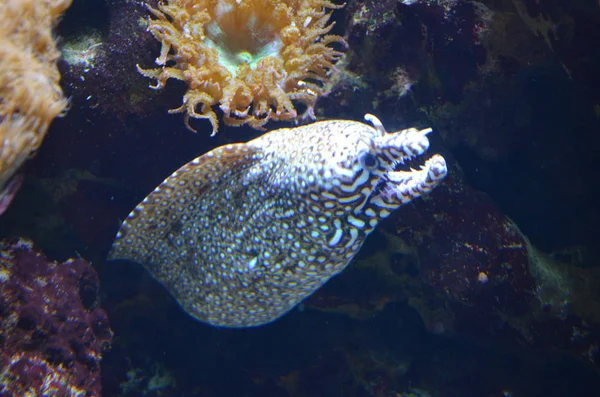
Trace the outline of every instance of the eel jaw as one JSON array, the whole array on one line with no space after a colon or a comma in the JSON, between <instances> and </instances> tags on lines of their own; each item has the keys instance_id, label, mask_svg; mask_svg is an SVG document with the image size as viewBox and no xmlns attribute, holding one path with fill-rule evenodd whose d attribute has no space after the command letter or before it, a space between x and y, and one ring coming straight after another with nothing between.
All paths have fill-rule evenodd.
<instances>
[{"instance_id":1,"label":"eel jaw","mask_svg":"<svg viewBox=\"0 0 600 397\"><path fill-rule=\"evenodd\" d=\"M418 170L412 169L409 171L391 171L385 174L385 181L380 192L379 197L383 203L386 203L386 207L391 206L396 207L408 203L414 199L431 192L447 174L447 166L444 158L440 154L435 154L429 159Z\"/></svg>"},{"instance_id":2,"label":"eel jaw","mask_svg":"<svg viewBox=\"0 0 600 397\"><path fill-rule=\"evenodd\" d=\"M441 155L435 154L417 170L411 168L409 171L395 170L398 166L403 165L424 154L429 148L429 142L427 135L433 130L429 128L419 130L415 128L409 128L398 132L388 133L378 118L367 113L364 119L371 123L378 134L373 141L374 148L384 162L388 164L388 169L380 178L373 191L374 195L371 199L371 203L381 208L392 210L417 198L432 191L447 174L447 168L445 160ZM383 211L384 215L390 213L387 211Z\"/></svg>"}]
</instances>

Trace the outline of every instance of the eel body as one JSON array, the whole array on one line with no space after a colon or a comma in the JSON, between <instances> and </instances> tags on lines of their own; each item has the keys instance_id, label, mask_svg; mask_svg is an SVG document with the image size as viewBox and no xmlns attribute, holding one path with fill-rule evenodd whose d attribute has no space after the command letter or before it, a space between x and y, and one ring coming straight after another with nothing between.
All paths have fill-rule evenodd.
<instances>
[{"instance_id":1,"label":"eel body","mask_svg":"<svg viewBox=\"0 0 600 397\"><path fill-rule=\"evenodd\" d=\"M221 146L191 161L172 174L140 203L123 222L109 255L109 259L126 259L142 263L152 275L167 288L186 312L201 321L221 327L250 327L272 322L289 311L347 266L378 223L402 205L432 190L447 175L446 163L441 155L433 155L419 169L397 170L406 162L423 154L430 146L426 134L432 130L411 129L387 133L376 116L366 115L370 125L354 121L336 120L322 121L299 127L274 130L246 143Z\"/></svg>"}]
</instances>

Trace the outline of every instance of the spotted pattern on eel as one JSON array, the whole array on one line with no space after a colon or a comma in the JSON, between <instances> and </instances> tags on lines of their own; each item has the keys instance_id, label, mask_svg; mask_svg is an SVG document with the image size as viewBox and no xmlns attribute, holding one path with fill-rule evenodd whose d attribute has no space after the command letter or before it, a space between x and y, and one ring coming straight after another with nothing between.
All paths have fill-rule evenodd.
<instances>
[{"instance_id":1,"label":"spotted pattern on eel","mask_svg":"<svg viewBox=\"0 0 600 397\"><path fill-rule=\"evenodd\" d=\"M172 174L132 211L122 225L109 255L110 259L129 259L143 264L155 278L167 288L186 312L201 321L221 327L252 327L272 322L289 311L347 266L377 224L400 206L432 190L448 173L443 156L433 155L419 170L395 171L399 164L423 154L430 146L426 134L432 129L418 130L414 128L388 133L376 116L366 115L365 119L374 126L354 121L336 120L323 121L299 127L274 130L250 142L221 146L191 161Z\"/></svg>"}]
</instances>

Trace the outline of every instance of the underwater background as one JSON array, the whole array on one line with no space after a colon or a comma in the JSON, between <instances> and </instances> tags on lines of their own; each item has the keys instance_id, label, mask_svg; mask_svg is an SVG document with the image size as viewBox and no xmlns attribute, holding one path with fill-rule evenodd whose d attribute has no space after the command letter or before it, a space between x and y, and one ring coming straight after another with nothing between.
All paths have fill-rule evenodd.
<instances>
[{"instance_id":1,"label":"underwater background","mask_svg":"<svg viewBox=\"0 0 600 397\"><path fill-rule=\"evenodd\" d=\"M162 42L146 28L158 18L147 6L158 7L158 1L74 0L54 26L61 89L69 100L67 112L52 122L39 149L18 171L23 183L0 219L0 396L313 396L475 396L596 396L600 394L600 225L598 161L600 154L600 4L595 0L403 0L349 0L340 9L325 1L281 1L287 4L305 3L327 8L335 25L326 33L341 37L327 45L343 54L323 56L334 64L308 97L293 96L298 116L245 119L238 114L226 123L223 108L212 105L219 127L192 116L186 128L187 115L167 112L179 106L193 83L185 78L173 78L159 91L147 87L156 83L138 70L156 68ZM307 122L298 115L312 106L317 120L337 119L362 120L365 113L375 114L390 131L414 126L432 128L430 153L442 153L448 164L449 175L431 194L405 205L377 226L351 264L295 309L269 325L245 329L216 328L193 319L139 263L105 259L123 220L142 199L181 165L223 144L252 140L267 131ZM180 57L158 66L184 64ZM247 1L275 7L278 1ZM242 2L213 0L210 4L238 4Z\"/></svg>"}]
</instances>

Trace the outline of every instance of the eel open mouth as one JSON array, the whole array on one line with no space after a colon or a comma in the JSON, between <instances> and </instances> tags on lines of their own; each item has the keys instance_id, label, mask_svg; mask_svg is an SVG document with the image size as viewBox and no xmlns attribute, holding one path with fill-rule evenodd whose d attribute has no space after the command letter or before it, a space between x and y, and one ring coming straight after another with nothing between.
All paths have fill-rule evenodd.
<instances>
[{"instance_id":1,"label":"eel open mouth","mask_svg":"<svg viewBox=\"0 0 600 397\"><path fill-rule=\"evenodd\" d=\"M435 154L422 165L417 168L410 167L414 164L411 160L408 166L408 170L391 171L385 174L381 179L383 183L378 184L379 193L385 202L392 202L405 204L422 195L431 192L437 185L447 174L447 168L445 160L441 155Z\"/></svg>"},{"instance_id":2,"label":"eel open mouth","mask_svg":"<svg viewBox=\"0 0 600 397\"><path fill-rule=\"evenodd\" d=\"M365 117L381 135L375 139L375 144L383 155L393 162L393 168L381 176L371 196L377 198L376 205L387 208L395 208L431 191L447 174L446 162L442 156L435 154L423 163L423 156L429 148L429 141L426 135L433 131L429 128L420 130L412 128L390 133L386 132L381 122L374 116L367 114Z\"/></svg>"}]
</instances>

